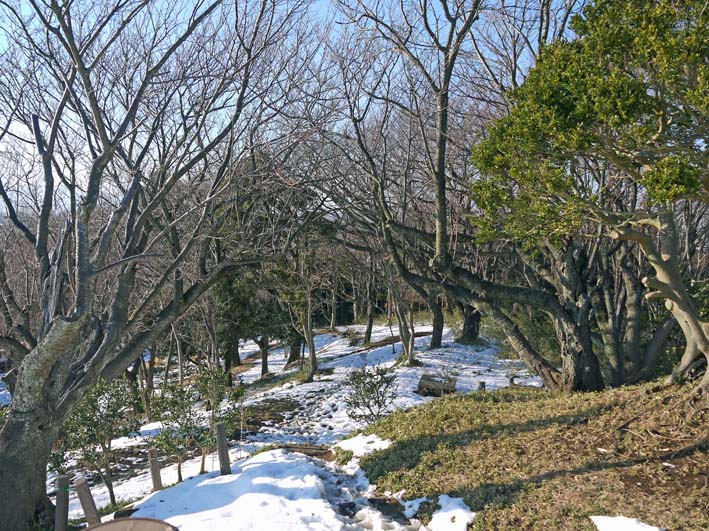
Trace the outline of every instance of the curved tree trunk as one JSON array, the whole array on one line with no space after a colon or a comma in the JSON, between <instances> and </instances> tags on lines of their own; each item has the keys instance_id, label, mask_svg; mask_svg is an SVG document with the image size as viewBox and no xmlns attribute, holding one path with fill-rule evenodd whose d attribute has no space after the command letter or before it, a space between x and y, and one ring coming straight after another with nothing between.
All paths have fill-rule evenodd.
<instances>
[{"instance_id":1,"label":"curved tree trunk","mask_svg":"<svg viewBox=\"0 0 709 531\"><path fill-rule=\"evenodd\" d=\"M678 250L678 235L673 213L669 208L659 213L658 217L648 223L657 230L661 246L657 245L656 240L649 235L625 225L616 226L611 234L614 238L634 241L638 242L644 254L655 271L655 276L642 278L643 285L651 291L645 296L648 300L663 299L667 308L679 324L686 342L685 350L679 364L673 371L671 382L681 382L692 369L702 365L709 366L709 323L703 320L686 288L682 276ZM709 367L696 390L709 396Z\"/></svg>"},{"instance_id":2,"label":"curved tree trunk","mask_svg":"<svg viewBox=\"0 0 709 531\"><path fill-rule=\"evenodd\" d=\"M34 522L50 526L53 519L53 509L46 495L46 467L50 455L52 441L56 438L59 423L53 420L47 412L39 409L23 412L12 409L0 434L0 497L2 509L2 518L0 528L10 530L25 530L29 525L28 519L34 515Z\"/></svg>"}]
</instances>

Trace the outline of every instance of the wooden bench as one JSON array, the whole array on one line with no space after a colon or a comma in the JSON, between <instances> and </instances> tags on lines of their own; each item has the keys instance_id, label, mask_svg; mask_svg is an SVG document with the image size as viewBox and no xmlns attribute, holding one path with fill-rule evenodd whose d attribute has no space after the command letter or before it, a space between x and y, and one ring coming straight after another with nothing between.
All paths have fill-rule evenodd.
<instances>
[{"instance_id":1,"label":"wooden bench","mask_svg":"<svg viewBox=\"0 0 709 531\"><path fill-rule=\"evenodd\" d=\"M444 377L426 374L421 376L418 384L417 393L423 396L431 396L438 397L456 392L456 385L457 379L450 377Z\"/></svg>"}]
</instances>

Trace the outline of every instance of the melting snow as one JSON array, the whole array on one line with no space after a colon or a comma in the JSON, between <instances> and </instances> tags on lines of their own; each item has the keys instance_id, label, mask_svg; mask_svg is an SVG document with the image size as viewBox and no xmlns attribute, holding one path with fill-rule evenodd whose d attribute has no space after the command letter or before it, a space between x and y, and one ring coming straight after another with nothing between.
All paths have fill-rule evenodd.
<instances>
[{"instance_id":1,"label":"melting snow","mask_svg":"<svg viewBox=\"0 0 709 531\"><path fill-rule=\"evenodd\" d=\"M590 517L599 531L664 531L660 528L645 524L636 519L620 516L611 517L607 516L592 516Z\"/></svg>"},{"instance_id":2,"label":"melting snow","mask_svg":"<svg viewBox=\"0 0 709 531\"><path fill-rule=\"evenodd\" d=\"M428 526L430 531L465 531L468 525L473 521L475 514L467 507L462 498L452 498L446 495L441 495L438 501L440 508L435 512Z\"/></svg>"},{"instance_id":3,"label":"melting snow","mask_svg":"<svg viewBox=\"0 0 709 531\"><path fill-rule=\"evenodd\" d=\"M404 525L383 514L365 500L375 492L359 466L359 457L373 451L385 449L391 443L374 436L360 435L338 443L344 436L364 427L347 416L345 402L347 390L342 383L352 369L376 365L393 367L397 376L398 396L392 405L393 409L409 408L433 398L418 395L415 391L422 374L456 377L456 390L461 393L476 390L479 382L484 381L488 390L507 386L511 375L523 385L541 385L541 380L530 375L519 360L499 360L495 345L465 346L453 343L453 331L446 329L442 349L426 350L431 336L416 338L416 356L421 365L416 367L394 366L401 351L400 343L367 350L350 344L350 339L338 334L316 335L319 368L332 370L332 374L318 376L314 382L302 385L292 382L247 396L243 404L256 406L267 400L288 399L300 404L295 411L285 413L283 421L264 426L256 434L249 434L246 442L231 448L232 475L219 477L216 453L207 457L208 474L198 476L200 457L183 462L185 482L147 497L139 503L140 510L136 515L166 519L179 528L198 531L222 529L311 529L343 530L376 529L426 530L416 519ZM299 454L275 450L242 459L265 445L287 443L335 444L354 453L355 457L342 470ZM463 530L474 514L459 499L440 496L441 509L435 514L429 530ZM131 460L145 468L138 475L115 482L116 498L141 498L150 492L151 484L145 455ZM147 438L159 431L160 423L145 424L135 436L113 441L114 448L135 447L144 452ZM270 351L269 368L272 373L283 372L285 365L285 351L279 347ZM98 507L108 504L107 489L100 483L91 487ZM252 341L240 347L241 358L248 363L259 351ZM244 383L260 378L260 363L239 375ZM176 465L162 468L163 484L168 485L176 481ZM393 336L389 327L379 326L374 329L372 342ZM78 501L73 495L70 500L70 518L83 516ZM403 502L408 517L413 516L423 500ZM347 327L360 334L364 327ZM430 327L417 327L417 331L430 331ZM51 490L54 478L50 475L48 483Z\"/></svg>"}]
</instances>

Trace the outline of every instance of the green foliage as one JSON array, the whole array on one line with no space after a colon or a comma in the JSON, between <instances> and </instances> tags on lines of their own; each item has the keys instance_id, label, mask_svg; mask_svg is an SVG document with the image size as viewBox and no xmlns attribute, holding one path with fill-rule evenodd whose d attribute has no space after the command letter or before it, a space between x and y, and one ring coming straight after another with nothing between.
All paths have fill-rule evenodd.
<instances>
[{"instance_id":1,"label":"green foliage","mask_svg":"<svg viewBox=\"0 0 709 531\"><path fill-rule=\"evenodd\" d=\"M110 382L100 378L95 385L91 387L64 425L65 439L68 448L80 452L84 461L95 468L107 464L111 457L111 441L116 438L130 435L139 430L139 420L129 412L129 407L132 402L132 396L128 385L121 378Z\"/></svg>"},{"instance_id":2,"label":"green foliage","mask_svg":"<svg viewBox=\"0 0 709 531\"><path fill-rule=\"evenodd\" d=\"M350 450L345 450L336 446L334 449L335 453L335 462L341 466L344 466L351 461L354 456L354 452Z\"/></svg>"},{"instance_id":3,"label":"green foliage","mask_svg":"<svg viewBox=\"0 0 709 531\"><path fill-rule=\"evenodd\" d=\"M480 212L476 220L481 226L480 237L487 240L504 234L525 242L563 237L575 233L595 207L603 207L603 190L585 184L584 175L595 169L612 167L621 177L635 180L654 202L668 201L700 192L702 178L706 179L706 142L705 117L709 107L709 65L705 60L709 46L708 12L702 0L684 2L631 0L599 0L587 6L582 17L576 17L572 25L580 38L556 43L547 47L523 84L510 95L513 111L490 126L484 139L473 151L473 161L483 175L470 192Z\"/></svg>"},{"instance_id":4,"label":"green foliage","mask_svg":"<svg viewBox=\"0 0 709 531\"><path fill-rule=\"evenodd\" d=\"M164 428L151 440L163 453L176 455L181 459L182 455L204 437L199 415L193 407L195 400L191 389L182 387L177 384L166 384L161 387L159 395L154 398L153 407Z\"/></svg>"},{"instance_id":5,"label":"green foliage","mask_svg":"<svg viewBox=\"0 0 709 531\"><path fill-rule=\"evenodd\" d=\"M63 425L64 437L55 444L50 455L49 464L53 470L64 471L66 464L65 458L67 449L79 452L83 464L99 473L107 486L112 503L114 499L111 466L113 455L111 444L113 439L129 435L137 431L140 425L138 420L129 409L132 402L132 393L126 382L121 379L110 381L99 379L95 385L90 388Z\"/></svg>"},{"instance_id":6,"label":"green foliage","mask_svg":"<svg viewBox=\"0 0 709 531\"><path fill-rule=\"evenodd\" d=\"M201 397L209 401L210 411L210 426L213 426L216 417L217 417L221 401L225 398L228 382L228 376L222 369L215 367L213 368L200 368L195 382L195 386Z\"/></svg>"},{"instance_id":7,"label":"green foliage","mask_svg":"<svg viewBox=\"0 0 709 531\"><path fill-rule=\"evenodd\" d=\"M344 383L349 389L349 393L346 399L347 414L355 421L373 422L384 416L397 395L396 375L392 370L381 366L370 369L365 367L351 371Z\"/></svg>"},{"instance_id":8,"label":"green foliage","mask_svg":"<svg viewBox=\"0 0 709 531\"><path fill-rule=\"evenodd\" d=\"M4 424L6 419L9 412L9 408L5 407L0 407L0 426L1 428Z\"/></svg>"},{"instance_id":9,"label":"green foliage","mask_svg":"<svg viewBox=\"0 0 709 531\"><path fill-rule=\"evenodd\" d=\"M224 349L228 351L235 351L239 340L264 336L284 340L289 340L293 332L290 323L290 317L272 292L264 288L277 282L272 275L261 273L258 279L252 276L248 276L223 280L216 291L217 307L217 336Z\"/></svg>"},{"instance_id":10,"label":"green foliage","mask_svg":"<svg viewBox=\"0 0 709 531\"><path fill-rule=\"evenodd\" d=\"M693 194L699 191L699 172L696 167L692 166L686 157L678 156L668 156L659 160L656 164L643 174L642 183L646 188L653 200L660 202L675 200L684 195Z\"/></svg>"}]
</instances>

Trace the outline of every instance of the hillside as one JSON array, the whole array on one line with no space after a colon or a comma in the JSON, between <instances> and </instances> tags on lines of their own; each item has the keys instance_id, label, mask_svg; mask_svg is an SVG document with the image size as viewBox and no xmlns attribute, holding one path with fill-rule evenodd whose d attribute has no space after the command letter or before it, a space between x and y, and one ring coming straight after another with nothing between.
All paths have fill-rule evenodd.
<instances>
[{"instance_id":1,"label":"hillside","mask_svg":"<svg viewBox=\"0 0 709 531\"><path fill-rule=\"evenodd\" d=\"M582 395L514 389L445 398L391 415L366 431L394 441L388 449L365 458L360 466L380 491L398 492L405 489L405 498L434 498L442 494L463 498L476 515L472 528L478 530L535 529L594 530L590 515L629 515L651 525L674 531L697 531L709 529L709 415L706 403L692 405L689 400L690 386L664 388L658 382Z\"/></svg>"}]
</instances>

